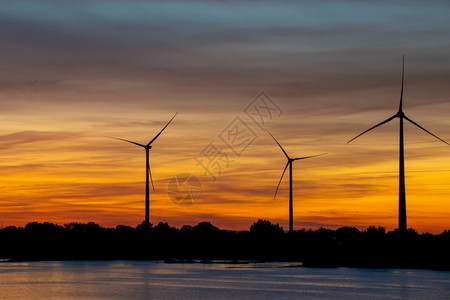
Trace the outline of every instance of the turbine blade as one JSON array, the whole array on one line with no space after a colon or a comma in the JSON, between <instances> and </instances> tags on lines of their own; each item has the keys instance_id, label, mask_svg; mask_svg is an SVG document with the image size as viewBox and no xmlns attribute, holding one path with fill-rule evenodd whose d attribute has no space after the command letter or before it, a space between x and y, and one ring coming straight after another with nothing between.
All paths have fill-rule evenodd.
<instances>
[{"instance_id":1,"label":"turbine blade","mask_svg":"<svg viewBox=\"0 0 450 300\"><path fill-rule=\"evenodd\" d=\"M148 163L147 166L148 171L152 186L153 192L155 192L154 184L153 182L151 170L150 165L150 163Z\"/></svg>"},{"instance_id":2,"label":"turbine blade","mask_svg":"<svg viewBox=\"0 0 450 300\"><path fill-rule=\"evenodd\" d=\"M403 56L402 71L402 75L401 90L400 101L399 108L399 112L400 112L404 111L402 110L403 100L403 94L404 78L404 54Z\"/></svg>"},{"instance_id":3,"label":"turbine blade","mask_svg":"<svg viewBox=\"0 0 450 300\"><path fill-rule=\"evenodd\" d=\"M328 154L329 153L324 153L320 154L311 156L302 157L298 158L294 158L293 160L299 160L311 158L321 156Z\"/></svg>"},{"instance_id":4,"label":"turbine blade","mask_svg":"<svg viewBox=\"0 0 450 300\"><path fill-rule=\"evenodd\" d=\"M175 117L178 113L178 111L170 120L162 129L147 145L148 146L152 144L152 142L156 140L159 136L171 122Z\"/></svg>"},{"instance_id":5,"label":"turbine blade","mask_svg":"<svg viewBox=\"0 0 450 300\"><path fill-rule=\"evenodd\" d=\"M290 159L290 158L286 152L280 144L271 133L267 130L266 130L269 134L270 135L271 135L274 140L278 145L281 149L287 158Z\"/></svg>"},{"instance_id":6,"label":"turbine blade","mask_svg":"<svg viewBox=\"0 0 450 300\"><path fill-rule=\"evenodd\" d=\"M145 148L146 146L132 141L120 138L108 136L106 136L106 137L119 140L134 144L138 146L143 147Z\"/></svg>"},{"instance_id":7,"label":"turbine blade","mask_svg":"<svg viewBox=\"0 0 450 300\"><path fill-rule=\"evenodd\" d=\"M441 141L448 145L450 145L449 143L435 135L418 124L407 117L405 115L404 118L413 124L429 134Z\"/></svg>"},{"instance_id":8,"label":"turbine blade","mask_svg":"<svg viewBox=\"0 0 450 300\"><path fill-rule=\"evenodd\" d=\"M387 123L393 119L397 117L397 114L372 127L358 135L347 142L347 144L351 142L359 137L364 134L370 131L375 128L384 124Z\"/></svg>"},{"instance_id":9,"label":"turbine blade","mask_svg":"<svg viewBox=\"0 0 450 300\"><path fill-rule=\"evenodd\" d=\"M274 196L274 198L276 197L278 190L284 175L286 170L289 165L290 162L288 161L284 169L280 179L277 186Z\"/></svg>"}]
</instances>

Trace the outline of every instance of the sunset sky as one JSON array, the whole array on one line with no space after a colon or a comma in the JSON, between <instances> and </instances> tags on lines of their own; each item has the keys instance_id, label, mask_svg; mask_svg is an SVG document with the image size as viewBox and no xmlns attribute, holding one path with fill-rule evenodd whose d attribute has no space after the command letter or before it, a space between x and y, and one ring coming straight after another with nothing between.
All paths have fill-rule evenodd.
<instances>
[{"instance_id":1,"label":"sunset sky","mask_svg":"<svg viewBox=\"0 0 450 300\"><path fill-rule=\"evenodd\" d=\"M379 225L391 230L397 227L398 205L398 119L346 144L354 136L395 114L398 108L401 82L402 54L405 54L405 78L404 107L407 116L450 143L450 1L316 1L308 3L297 1L184 1L102 0L80 1L2 0L0 4L0 226L22 226L33 221L63 223L93 221L107 227L123 224L135 226L144 219L145 150L131 144L107 138L113 136L147 144L178 111L174 120L154 143L149 155L156 192L151 194L150 220L154 225L161 221L177 227L207 221L226 229L247 229L260 217L288 228L288 173L283 180L277 198L272 198L286 162L284 155L264 129L268 129L292 157L329 153L324 156L294 162L294 229L307 228L353 226L363 229L370 225ZM410 124L405 123L406 195L408 226L422 232L438 233L450 228L450 147ZM202 196L193 206L174 205L168 196L168 183L175 175L194 174L201 182ZM263 125L254 113L263 96L273 109ZM221 153L211 166L215 179L197 162L210 160L215 149ZM237 128L250 134L236 142L230 134Z\"/></svg>"}]
</instances>

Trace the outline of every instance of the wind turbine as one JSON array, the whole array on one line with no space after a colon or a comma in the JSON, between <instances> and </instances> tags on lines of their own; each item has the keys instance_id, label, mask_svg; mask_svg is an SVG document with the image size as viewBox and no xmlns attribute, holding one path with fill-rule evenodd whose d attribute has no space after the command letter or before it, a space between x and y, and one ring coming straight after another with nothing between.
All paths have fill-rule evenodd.
<instances>
[{"instance_id":1,"label":"wind turbine","mask_svg":"<svg viewBox=\"0 0 450 300\"><path fill-rule=\"evenodd\" d=\"M399 210L398 229L404 232L407 228L406 209L405 179L404 162L404 146L403 123L404 119L441 141L448 145L450 145L446 141L433 134L406 116L402 109L403 103L403 97L404 75L404 57L403 55L402 72L402 78L401 87L400 102L398 112L394 115L378 124L372 127L353 138L347 142L347 144L351 142L362 135L370 131L375 128L387 123L396 118L399 118L400 122L399 145Z\"/></svg>"},{"instance_id":2,"label":"wind turbine","mask_svg":"<svg viewBox=\"0 0 450 300\"><path fill-rule=\"evenodd\" d=\"M278 145L288 160L282 174L278 184L275 192L274 197L275 198L280 185L287 168L288 168L289 165L289 178L290 182L289 191L289 232L293 232L293 202L292 181L292 168L293 170L292 163L295 161L319 156L325 154L295 158L291 158L283 148L281 145L269 131L267 131Z\"/></svg>"},{"instance_id":3,"label":"wind turbine","mask_svg":"<svg viewBox=\"0 0 450 300\"><path fill-rule=\"evenodd\" d=\"M145 205L145 223L149 225L149 176L151 181L153 191L155 191L152 178L150 166L149 161L149 151L152 147L151 145L160 135L171 122L175 117L178 113L176 113L157 135L146 144L142 144L128 140L120 138L112 137L108 137L115 139L127 142L136 145L145 149L146 155L146 184Z\"/></svg>"}]
</instances>

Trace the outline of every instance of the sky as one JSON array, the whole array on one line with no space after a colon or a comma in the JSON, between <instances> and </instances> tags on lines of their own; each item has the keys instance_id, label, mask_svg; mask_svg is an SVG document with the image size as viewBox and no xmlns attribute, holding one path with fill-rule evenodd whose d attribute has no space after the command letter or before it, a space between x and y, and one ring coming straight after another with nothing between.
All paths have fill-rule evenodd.
<instances>
[{"instance_id":1,"label":"sky","mask_svg":"<svg viewBox=\"0 0 450 300\"><path fill-rule=\"evenodd\" d=\"M261 217L288 228L289 179L286 173L275 198L274 193L287 160L266 130L272 133L290 156L299 157L328 153L322 156L293 162L294 229L351 226L363 229L372 224L394 230L398 221L398 118L346 145L347 140L397 113L401 86L402 55L405 55L404 109L407 116L444 140L450 141L450 25L448 1L256 1L140 1L103 0L81 1L5 0L0 2L0 226L21 226L34 221L59 223L92 221L109 228L121 224L135 226L144 219L145 169L145 150L132 144L112 139L108 135L147 144L178 111L177 116L152 145L150 160L155 191L151 191L150 220L153 224L165 222L174 227L208 221L221 228L238 230L247 229ZM450 147L407 122L405 129L406 196L408 225L420 232L438 233L450 228ZM182 178L190 178L192 185L173 185Z\"/></svg>"}]
</instances>

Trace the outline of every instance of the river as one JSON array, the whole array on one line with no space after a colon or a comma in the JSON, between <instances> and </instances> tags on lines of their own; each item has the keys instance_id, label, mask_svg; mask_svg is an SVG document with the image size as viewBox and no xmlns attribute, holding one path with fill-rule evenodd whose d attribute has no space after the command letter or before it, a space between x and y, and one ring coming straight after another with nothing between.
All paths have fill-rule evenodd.
<instances>
[{"instance_id":1,"label":"river","mask_svg":"<svg viewBox=\"0 0 450 300\"><path fill-rule=\"evenodd\" d=\"M65 261L61 262L0 262L0 299L128 299L311 299L432 299L450 299L450 272L425 270L395 269L322 268L306 268L293 264L276 263L256 264L227 264L223 263L201 264L167 264L162 262L134 261Z\"/></svg>"}]
</instances>

